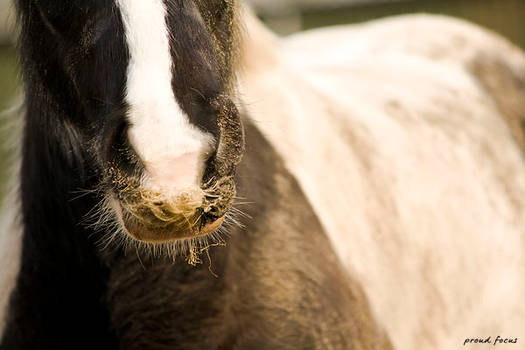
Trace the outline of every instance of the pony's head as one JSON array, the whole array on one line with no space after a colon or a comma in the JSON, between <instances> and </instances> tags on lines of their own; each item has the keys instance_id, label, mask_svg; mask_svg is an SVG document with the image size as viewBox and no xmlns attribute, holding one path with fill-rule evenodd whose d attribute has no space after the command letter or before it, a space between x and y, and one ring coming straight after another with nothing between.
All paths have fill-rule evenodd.
<instances>
[{"instance_id":1,"label":"pony's head","mask_svg":"<svg viewBox=\"0 0 525 350\"><path fill-rule=\"evenodd\" d=\"M68 123L83 140L90 140L86 146L100 177L100 188L104 194L106 208L117 225L128 235L141 242L168 242L202 236L217 230L231 205L235 194L234 174L244 149L243 131L238 111L232 100L237 37L236 0L77 0L65 1L43 0L36 2L21 2L23 6L32 6L21 13L30 13L34 20L40 21L42 32L24 34L41 36L46 45L33 42L33 47L27 50L47 54L39 75L53 73L56 77L46 77L49 87L66 108Z\"/></svg>"}]
</instances>

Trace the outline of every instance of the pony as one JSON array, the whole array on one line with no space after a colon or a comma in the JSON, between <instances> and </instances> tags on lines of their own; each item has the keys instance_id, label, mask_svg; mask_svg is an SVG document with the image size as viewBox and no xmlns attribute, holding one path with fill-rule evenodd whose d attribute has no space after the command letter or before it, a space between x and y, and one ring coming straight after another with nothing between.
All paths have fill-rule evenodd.
<instances>
[{"instance_id":1,"label":"pony","mask_svg":"<svg viewBox=\"0 0 525 350\"><path fill-rule=\"evenodd\" d=\"M525 323L525 311L520 300L525 288L523 269L525 166L520 146L525 58L519 50L495 35L459 21L424 16L404 17L358 26L322 30L279 40L235 0L76 0L67 2L16 0L20 29L19 47L25 98L20 160L2 222L0 258L10 267L0 275L1 349L49 348L198 349L433 349L457 347L480 335L518 339Z\"/></svg>"}]
</instances>

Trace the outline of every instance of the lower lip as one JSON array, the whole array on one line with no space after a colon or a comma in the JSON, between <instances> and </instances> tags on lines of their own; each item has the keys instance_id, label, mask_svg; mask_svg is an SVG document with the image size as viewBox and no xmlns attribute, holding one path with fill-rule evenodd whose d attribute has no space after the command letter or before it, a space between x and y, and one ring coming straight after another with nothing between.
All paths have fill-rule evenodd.
<instances>
[{"instance_id":1,"label":"lower lip","mask_svg":"<svg viewBox=\"0 0 525 350\"><path fill-rule=\"evenodd\" d=\"M203 235L208 234L220 228L224 221L224 217L221 217L215 221L206 225L200 230L199 234Z\"/></svg>"}]
</instances>

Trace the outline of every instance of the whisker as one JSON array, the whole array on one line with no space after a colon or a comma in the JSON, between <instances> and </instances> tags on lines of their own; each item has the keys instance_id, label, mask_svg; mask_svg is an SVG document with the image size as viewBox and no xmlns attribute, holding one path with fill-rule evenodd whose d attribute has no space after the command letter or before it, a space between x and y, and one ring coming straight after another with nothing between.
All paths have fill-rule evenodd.
<instances>
[{"instance_id":1,"label":"whisker","mask_svg":"<svg viewBox=\"0 0 525 350\"><path fill-rule=\"evenodd\" d=\"M232 212L241 216L248 219L253 219L253 217L239 209L234 206L233 205L230 209Z\"/></svg>"},{"instance_id":2,"label":"whisker","mask_svg":"<svg viewBox=\"0 0 525 350\"><path fill-rule=\"evenodd\" d=\"M79 193L79 195L75 197L69 199L70 202L77 200L91 194L100 193L98 190L94 189L80 189L77 191L71 191L70 193L74 194Z\"/></svg>"},{"instance_id":3,"label":"whisker","mask_svg":"<svg viewBox=\"0 0 525 350\"><path fill-rule=\"evenodd\" d=\"M191 90L195 92L200 95L200 97L204 99L205 101L206 99L206 98L202 92L201 92L197 89L193 87L190 87L190 91Z\"/></svg>"},{"instance_id":4,"label":"whisker","mask_svg":"<svg viewBox=\"0 0 525 350\"><path fill-rule=\"evenodd\" d=\"M256 204L256 202L233 202L233 205L251 205Z\"/></svg>"}]
</instances>

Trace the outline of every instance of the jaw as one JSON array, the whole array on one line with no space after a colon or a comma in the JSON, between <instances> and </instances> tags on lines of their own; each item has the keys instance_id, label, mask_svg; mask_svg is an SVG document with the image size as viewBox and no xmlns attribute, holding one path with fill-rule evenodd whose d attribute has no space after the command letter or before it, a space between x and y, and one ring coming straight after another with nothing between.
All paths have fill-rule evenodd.
<instances>
[{"instance_id":1,"label":"jaw","mask_svg":"<svg viewBox=\"0 0 525 350\"><path fill-rule=\"evenodd\" d=\"M202 219L193 217L188 219L183 218L182 221L171 223L161 226L153 226L145 224L134 218L123 218L123 224L126 231L133 239L146 243L165 243L196 238L201 238L218 230L224 221L224 217L217 219Z\"/></svg>"},{"instance_id":2,"label":"jaw","mask_svg":"<svg viewBox=\"0 0 525 350\"><path fill-rule=\"evenodd\" d=\"M155 226L147 225L134 218L129 218L121 220L126 233L132 238L143 243L166 243L202 238L217 231L222 225L224 221L224 217L216 219L212 218L200 219L197 217L181 222L170 223L164 226ZM191 223L191 220L195 218L195 223Z\"/></svg>"}]
</instances>

